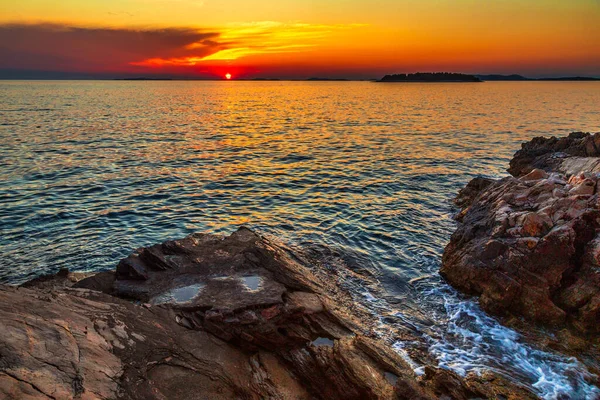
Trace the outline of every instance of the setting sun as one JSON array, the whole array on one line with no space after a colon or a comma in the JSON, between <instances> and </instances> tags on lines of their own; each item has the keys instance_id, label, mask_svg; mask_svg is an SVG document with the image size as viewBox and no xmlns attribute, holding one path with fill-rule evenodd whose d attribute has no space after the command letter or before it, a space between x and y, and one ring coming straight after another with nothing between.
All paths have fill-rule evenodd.
<instances>
[{"instance_id":1,"label":"setting sun","mask_svg":"<svg viewBox=\"0 0 600 400\"><path fill-rule=\"evenodd\" d=\"M226 79L229 80L233 77L232 76L230 73L227 73L225 76Z\"/></svg>"}]
</instances>

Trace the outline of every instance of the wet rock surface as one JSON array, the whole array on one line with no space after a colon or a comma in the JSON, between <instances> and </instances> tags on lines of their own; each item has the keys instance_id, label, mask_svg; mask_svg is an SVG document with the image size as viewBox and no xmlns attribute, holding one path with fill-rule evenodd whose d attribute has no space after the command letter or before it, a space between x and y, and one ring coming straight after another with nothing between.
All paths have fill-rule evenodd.
<instances>
[{"instance_id":1,"label":"wet rock surface","mask_svg":"<svg viewBox=\"0 0 600 400\"><path fill-rule=\"evenodd\" d=\"M409 366L389 345L372 333L373 317L359 307L340 286L335 271L316 264L308 256L242 228L228 237L200 234L138 250L120 262L116 270L82 278L65 272L33 281L21 288L0 285L0 397L11 399L118 399L300 399L319 398L338 399L535 398L530 392L495 374L461 376L428 365L423 376L417 377Z\"/></svg>"},{"instance_id":2,"label":"wet rock surface","mask_svg":"<svg viewBox=\"0 0 600 400\"><path fill-rule=\"evenodd\" d=\"M567 335L585 338L584 343L595 346L600 328L600 232L599 157L600 134L574 133L564 138L537 138L523 145L511 162L509 171L513 176L482 185L478 183L467 185L469 196L459 196L458 203L462 209L457 218L459 225L444 252L441 273L452 285L469 294L479 295L480 303L485 310L498 315L519 316L531 322L558 330L565 329Z\"/></svg>"}]
</instances>

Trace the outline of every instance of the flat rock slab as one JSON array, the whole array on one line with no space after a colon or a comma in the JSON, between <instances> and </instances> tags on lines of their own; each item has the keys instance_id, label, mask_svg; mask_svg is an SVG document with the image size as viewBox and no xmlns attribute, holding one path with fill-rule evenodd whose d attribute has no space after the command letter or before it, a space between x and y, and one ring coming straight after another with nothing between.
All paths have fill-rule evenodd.
<instances>
[{"instance_id":1,"label":"flat rock slab","mask_svg":"<svg viewBox=\"0 0 600 400\"><path fill-rule=\"evenodd\" d=\"M282 303L282 296L286 288L274 279L272 273L261 265L260 258L264 258L264 250L256 244L260 242L259 237L249 230L242 229L227 237L199 234L191 235L183 239L139 249L118 264L113 290L120 296L133 298L154 304L169 304L171 307L202 310L216 308L221 310L234 311L250 307L259 307Z\"/></svg>"}]
</instances>

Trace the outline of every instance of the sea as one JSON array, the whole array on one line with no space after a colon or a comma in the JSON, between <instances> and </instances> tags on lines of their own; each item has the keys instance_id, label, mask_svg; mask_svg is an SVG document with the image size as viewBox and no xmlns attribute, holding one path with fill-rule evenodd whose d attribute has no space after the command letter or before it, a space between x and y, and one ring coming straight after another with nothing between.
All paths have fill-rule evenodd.
<instances>
[{"instance_id":1,"label":"sea","mask_svg":"<svg viewBox=\"0 0 600 400\"><path fill-rule=\"evenodd\" d=\"M563 136L574 131L600 132L600 82L379 83L362 82L215 81L0 81L0 283L17 284L66 267L73 271L99 271L113 269L120 260L136 248L199 232L229 234L242 225L276 237L294 246L333 249L339 256L375 277L379 288L354 286L354 298L379 317L382 325L408 325L419 335L438 365L463 375L493 370L527 386L544 399L594 399L600 396L593 374L574 358L540 349L481 310L476 301L453 290L438 274L443 250L456 226L452 198L472 178L479 175L495 178L506 176L509 161L522 143L536 136ZM420 374L424 367L406 351L412 344L398 339L393 345Z\"/></svg>"}]
</instances>

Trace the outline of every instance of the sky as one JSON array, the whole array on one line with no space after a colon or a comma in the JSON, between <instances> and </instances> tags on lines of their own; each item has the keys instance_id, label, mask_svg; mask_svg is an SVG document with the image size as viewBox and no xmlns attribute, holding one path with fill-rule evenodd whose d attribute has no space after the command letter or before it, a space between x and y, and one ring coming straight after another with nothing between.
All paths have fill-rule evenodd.
<instances>
[{"instance_id":1,"label":"sky","mask_svg":"<svg viewBox=\"0 0 600 400\"><path fill-rule=\"evenodd\" d=\"M128 77L141 76L205 78L221 78L230 73L233 79L270 78L302 79L312 77L363 79L379 78L385 74L442 71L484 74L492 73L505 74L517 73L532 77L571 76L600 76L600 0L295 0L18 0L0 0L0 77Z\"/></svg>"}]
</instances>

